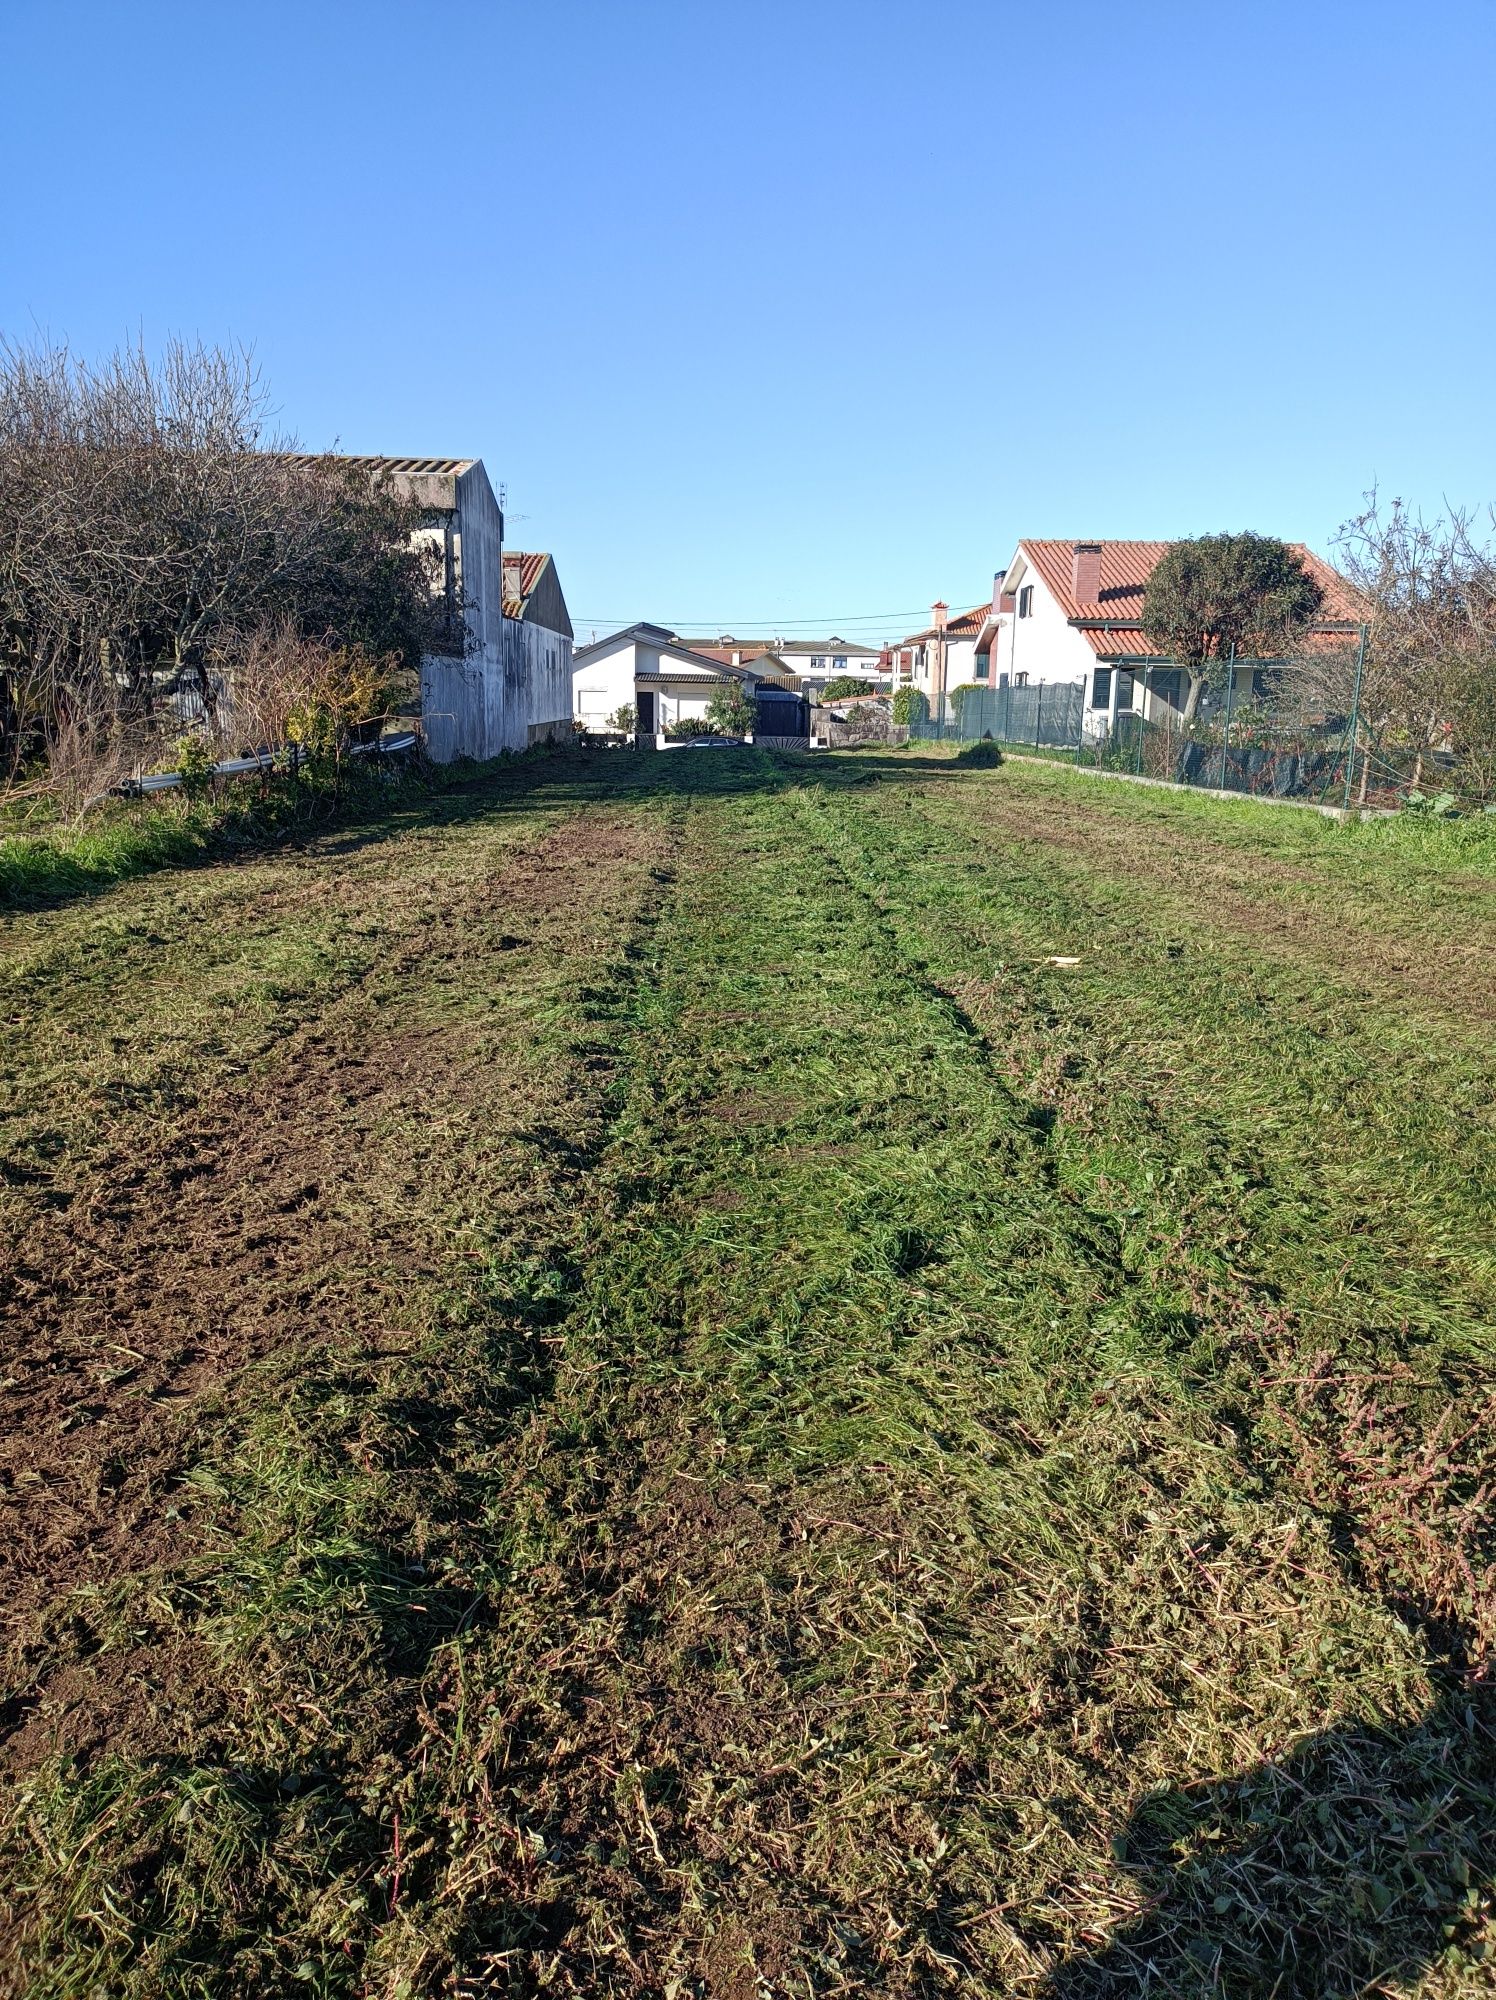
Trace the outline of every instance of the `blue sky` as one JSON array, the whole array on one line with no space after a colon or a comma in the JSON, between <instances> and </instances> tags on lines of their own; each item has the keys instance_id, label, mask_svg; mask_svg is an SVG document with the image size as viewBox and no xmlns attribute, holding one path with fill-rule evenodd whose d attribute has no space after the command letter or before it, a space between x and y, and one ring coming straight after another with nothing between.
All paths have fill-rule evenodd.
<instances>
[{"instance_id":1,"label":"blue sky","mask_svg":"<svg viewBox=\"0 0 1496 2000\"><path fill-rule=\"evenodd\" d=\"M0 330L99 350L134 332L253 343L286 426L312 447L481 455L508 491L511 545L552 548L581 632L646 616L683 628L897 635L938 595L961 607L982 599L1020 534L1153 537L1246 526L1324 548L1371 483L1429 506L1496 499L1493 393L1496 6L1468 4L1129 5L656 4L651 0L435 8L338 0L262 5L11 3L0 7L0 71L11 80L0 135Z\"/></svg>"}]
</instances>

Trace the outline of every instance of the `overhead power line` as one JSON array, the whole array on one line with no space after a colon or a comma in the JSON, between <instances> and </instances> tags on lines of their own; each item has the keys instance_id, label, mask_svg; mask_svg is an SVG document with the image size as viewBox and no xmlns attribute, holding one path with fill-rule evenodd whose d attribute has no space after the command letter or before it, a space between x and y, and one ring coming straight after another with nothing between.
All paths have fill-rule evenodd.
<instances>
[{"instance_id":1,"label":"overhead power line","mask_svg":"<svg viewBox=\"0 0 1496 2000\"><path fill-rule=\"evenodd\" d=\"M808 628L823 629L830 633L861 626L919 623L928 623L930 606L900 610L869 614L843 614L804 618L779 618L761 615L750 618L717 618L701 617L673 620L654 618L649 621L676 632L701 634L712 633L747 637L759 633L780 634ZM574 621L580 624L625 626L638 621L634 618L617 615L573 613Z\"/></svg>"}]
</instances>

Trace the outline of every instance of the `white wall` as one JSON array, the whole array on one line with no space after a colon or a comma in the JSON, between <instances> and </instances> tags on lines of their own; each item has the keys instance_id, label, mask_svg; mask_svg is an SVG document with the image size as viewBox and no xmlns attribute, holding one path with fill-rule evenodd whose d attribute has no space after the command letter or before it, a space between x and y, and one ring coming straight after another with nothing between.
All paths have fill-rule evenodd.
<instances>
[{"instance_id":1,"label":"white wall","mask_svg":"<svg viewBox=\"0 0 1496 2000\"><path fill-rule=\"evenodd\" d=\"M992 650L993 685L1001 685L1005 673L1015 685L1019 675L1025 676L1028 685L1061 681L1072 682L1091 673L1097 663L1085 635L1068 624L1066 614L1036 570L1029 567L1018 588L1032 585L1031 615L1004 614L999 641Z\"/></svg>"},{"instance_id":2,"label":"white wall","mask_svg":"<svg viewBox=\"0 0 1496 2000\"><path fill-rule=\"evenodd\" d=\"M623 641L596 653L572 669L573 714L586 728L601 730L608 727L608 718L626 703L633 706L638 714L640 695L636 682L638 675L656 676L663 674L678 680L701 680L701 696L677 688L648 690L656 695L656 717L659 728L683 719L704 719L712 695L720 684L714 676L673 651L668 645L636 639Z\"/></svg>"},{"instance_id":3,"label":"white wall","mask_svg":"<svg viewBox=\"0 0 1496 2000\"><path fill-rule=\"evenodd\" d=\"M573 717L589 729L602 730L608 726L608 718L625 704L635 705L635 648L633 642L620 642L578 665L574 663L571 676Z\"/></svg>"}]
</instances>

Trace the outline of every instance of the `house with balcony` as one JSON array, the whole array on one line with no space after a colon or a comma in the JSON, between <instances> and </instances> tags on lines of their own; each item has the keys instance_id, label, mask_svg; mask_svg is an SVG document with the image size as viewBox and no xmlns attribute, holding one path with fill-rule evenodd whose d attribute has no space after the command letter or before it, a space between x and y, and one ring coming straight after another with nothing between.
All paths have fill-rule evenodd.
<instances>
[{"instance_id":1,"label":"house with balcony","mask_svg":"<svg viewBox=\"0 0 1496 2000\"><path fill-rule=\"evenodd\" d=\"M1141 621L1148 578L1170 545L1164 541L1085 541L1028 539L1020 541L1006 569L995 577L991 603L984 610L974 642L976 657L987 669L978 678L999 689L1065 684L1083 690L1084 733L1093 739L1115 730L1119 716L1138 715L1153 721L1178 721L1187 699L1188 679L1146 636ZM1323 593L1322 608L1309 633L1327 642L1345 644L1354 636L1361 613L1350 587L1323 559L1301 545L1292 545ZM1272 662L1240 661L1232 671L1232 705L1264 695Z\"/></svg>"}]
</instances>

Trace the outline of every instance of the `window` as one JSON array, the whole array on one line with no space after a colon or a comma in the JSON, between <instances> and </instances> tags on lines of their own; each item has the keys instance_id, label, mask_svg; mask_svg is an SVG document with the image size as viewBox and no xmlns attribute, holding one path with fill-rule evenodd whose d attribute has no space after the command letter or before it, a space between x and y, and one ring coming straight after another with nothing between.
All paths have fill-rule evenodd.
<instances>
[{"instance_id":1,"label":"window","mask_svg":"<svg viewBox=\"0 0 1496 2000\"><path fill-rule=\"evenodd\" d=\"M1025 619L1032 616L1033 586L1025 585L1020 589L1018 597L1018 616Z\"/></svg>"},{"instance_id":2,"label":"window","mask_svg":"<svg viewBox=\"0 0 1496 2000\"><path fill-rule=\"evenodd\" d=\"M812 671L823 670L825 666L825 656L812 656L810 662L810 667Z\"/></svg>"},{"instance_id":3,"label":"window","mask_svg":"<svg viewBox=\"0 0 1496 2000\"><path fill-rule=\"evenodd\" d=\"M1110 711L1112 692L1112 668L1097 668L1093 676L1091 706L1095 709ZM1134 705L1134 676L1130 671L1118 670L1116 706L1119 713L1130 712Z\"/></svg>"},{"instance_id":4,"label":"window","mask_svg":"<svg viewBox=\"0 0 1496 2000\"><path fill-rule=\"evenodd\" d=\"M833 667L837 672L844 673L847 667L847 656L834 656L832 662Z\"/></svg>"},{"instance_id":5,"label":"window","mask_svg":"<svg viewBox=\"0 0 1496 2000\"><path fill-rule=\"evenodd\" d=\"M990 656L985 653L979 653L975 656L974 669L974 679L978 682L985 682L989 680L990 674Z\"/></svg>"}]
</instances>

